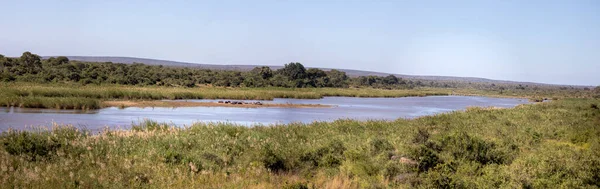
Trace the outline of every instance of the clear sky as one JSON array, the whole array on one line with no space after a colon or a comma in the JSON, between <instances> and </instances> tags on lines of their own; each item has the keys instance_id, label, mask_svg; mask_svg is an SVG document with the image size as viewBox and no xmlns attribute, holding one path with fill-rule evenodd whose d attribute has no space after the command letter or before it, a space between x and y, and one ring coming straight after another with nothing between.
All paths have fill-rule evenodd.
<instances>
[{"instance_id":1,"label":"clear sky","mask_svg":"<svg viewBox=\"0 0 600 189\"><path fill-rule=\"evenodd\" d=\"M386 0L364 1L352 0L210 1L83 1L61 0L17 1L7 0L0 2L0 54L17 57L26 50L41 55L117 56L150 58L199 63L280 65L294 61L310 67L345 68L403 74L484 77L484 78L561 84L600 85L600 0L566 0L526 0L420 1Z\"/></svg>"}]
</instances>

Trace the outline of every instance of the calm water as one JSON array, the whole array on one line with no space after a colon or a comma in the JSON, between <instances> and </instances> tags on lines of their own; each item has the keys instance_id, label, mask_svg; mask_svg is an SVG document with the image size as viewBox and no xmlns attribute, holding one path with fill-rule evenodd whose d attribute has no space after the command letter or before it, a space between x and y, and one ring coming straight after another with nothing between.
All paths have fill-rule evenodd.
<instances>
[{"instance_id":1,"label":"calm water","mask_svg":"<svg viewBox=\"0 0 600 189\"><path fill-rule=\"evenodd\" d=\"M513 107L520 104L529 103L524 99L514 99L479 97L455 96L432 96L428 97L376 98L328 97L321 99L276 99L272 101L261 101L265 103L325 104L334 106L330 108L241 108L219 107L192 107L170 108L128 108L124 109L110 108L88 111L18 108L0 108L0 130L15 129L23 129L29 126L51 125L53 122L65 124L71 124L93 130L99 130L105 127L111 127L128 128L131 124L148 119L180 125L189 125L195 122L228 122L246 125L322 121L330 121L345 118L349 118L361 120L378 119L392 120L399 118L411 118L464 109L469 106L480 106ZM218 100L188 100L193 101L209 102Z\"/></svg>"}]
</instances>

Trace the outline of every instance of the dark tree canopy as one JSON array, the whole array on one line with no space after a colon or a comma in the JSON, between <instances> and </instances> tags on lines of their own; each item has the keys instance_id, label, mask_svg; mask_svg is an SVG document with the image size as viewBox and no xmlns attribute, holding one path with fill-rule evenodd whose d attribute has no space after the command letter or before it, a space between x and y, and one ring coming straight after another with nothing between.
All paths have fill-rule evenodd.
<instances>
[{"instance_id":1,"label":"dark tree canopy","mask_svg":"<svg viewBox=\"0 0 600 189\"><path fill-rule=\"evenodd\" d=\"M273 73L269 66L263 66L261 67L255 67L251 72L258 75L259 76L263 79L268 79L272 77L273 75Z\"/></svg>"},{"instance_id":2,"label":"dark tree canopy","mask_svg":"<svg viewBox=\"0 0 600 189\"><path fill-rule=\"evenodd\" d=\"M34 74L38 72L41 68L41 57L37 55L33 54L29 52L24 52L20 58L20 61L23 65L25 69L26 73Z\"/></svg>"},{"instance_id":3,"label":"dark tree canopy","mask_svg":"<svg viewBox=\"0 0 600 189\"><path fill-rule=\"evenodd\" d=\"M300 63L296 62L292 62L288 64L286 64L285 63L284 68L281 69L280 72L282 75L286 76L292 80L301 79L303 79L305 76L306 70L304 66Z\"/></svg>"},{"instance_id":4,"label":"dark tree canopy","mask_svg":"<svg viewBox=\"0 0 600 189\"><path fill-rule=\"evenodd\" d=\"M392 85L394 84L398 84L398 79L397 77L393 75L388 75L390 76L387 76L383 78L383 82L386 84Z\"/></svg>"}]
</instances>

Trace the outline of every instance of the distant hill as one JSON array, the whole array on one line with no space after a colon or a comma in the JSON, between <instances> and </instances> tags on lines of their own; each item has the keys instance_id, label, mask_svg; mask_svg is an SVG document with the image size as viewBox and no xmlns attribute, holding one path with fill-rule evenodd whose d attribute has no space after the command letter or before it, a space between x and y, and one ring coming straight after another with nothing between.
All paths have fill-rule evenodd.
<instances>
[{"instance_id":1,"label":"distant hill","mask_svg":"<svg viewBox=\"0 0 600 189\"><path fill-rule=\"evenodd\" d=\"M182 62L163 60L142 58L124 57L96 56L65 56L72 60L86 62L107 62L131 64L134 63L141 63L149 65L160 65L174 67L185 67L202 69L225 70L247 71L259 66L264 66L262 65L229 65L207 64ZM471 82L475 82L482 83L480 82L499 83L512 84L535 85L554 85L552 84L548 84L528 82L523 82L500 80L495 80L483 78L471 77L438 76L425 76L415 75L393 74L395 76L407 79L411 79L433 81L448 81ZM341 69L333 68L345 72L348 76L353 77L373 75L376 76L386 76L392 74L390 73L345 69ZM284 66L268 66L274 70ZM327 71L333 69L331 68L318 68ZM57 56L43 56L44 59Z\"/></svg>"}]
</instances>

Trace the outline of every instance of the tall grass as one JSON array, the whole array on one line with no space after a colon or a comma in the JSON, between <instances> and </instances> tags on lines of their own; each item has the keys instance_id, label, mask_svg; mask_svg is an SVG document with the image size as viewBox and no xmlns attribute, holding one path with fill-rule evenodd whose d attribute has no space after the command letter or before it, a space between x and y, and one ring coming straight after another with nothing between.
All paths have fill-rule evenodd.
<instances>
[{"instance_id":1,"label":"tall grass","mask_svg":"<svg viewBox=\"0 0 600 189\"><path fill-rule=\"evenodd\" d=\"M513 97L535 99L580 98L592 96L592 92L583 90L575 92L560 90L507 90L499 91L470 89L472 88L425 88L393 90L366 88L277 88L273 87L265 88L232 88L210 87L185 88L149 86L147 87L119 85L88 85L66 84L48 84L4 82L0 82L0 105L40 108L87 109L102 108L102 101L109 100L142 100L183 99L230 99L253 100L270 100L278 98L317 99L327 96L364 97L399 97L445 95L474 95L498 97Z\"/></svg>"},{"instance_id":2,"label":"tall grass","mask_svg":"<svg viewBox=\"0 0 600 189\"><path fill-rule=\"evenodd\" d=\"M105 86L89 85L84 86L72 85L20 83L0 83L0 104L6 106L13 106L39 108L51 108L88 109L101 108L101 101L114 99L123 100L199 99L236 99L259 100L270 100L277 98L317 99L326 96L376 97L397 97L416 96L439 95L447 95L448 93L442 90L427 89L413 90L397 90L363 89L319 88L308 89L304 88L293 89L287 88L220 88L214 87L192 88L160 87L143 87L112 85Z\"/></svg>"},{"instance_id":3,"label":"tall grass","mask_svg":"<svg viewBox=\"0 0 600 189\"><path fill-rule=\"evenodd\" d=\"M47 132L11 131L0 134L0 183L3 187L40 188L128 188L133 187L154 188L389 188L596 188L600 186L600 115L600 100L582 99L566 99L550 102L520 106L511 109L477 108L409 120L377 121L338 120L333 122L296 123L281 125L247 127L225 123L198 123L188 127L180 128L150 121L133 126L131 130L108 130L91 136L77 130L60 128Z\"/></svg>"}]
</instances>

